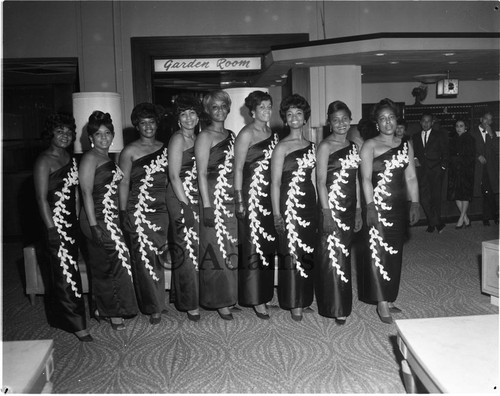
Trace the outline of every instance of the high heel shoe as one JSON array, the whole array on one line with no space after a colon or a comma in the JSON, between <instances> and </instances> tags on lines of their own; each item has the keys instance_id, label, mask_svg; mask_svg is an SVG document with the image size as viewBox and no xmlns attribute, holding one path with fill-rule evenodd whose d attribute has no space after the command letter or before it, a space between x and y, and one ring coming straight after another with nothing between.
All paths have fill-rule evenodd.
<instances>
[{"instance_id":1,"label":"high heel shoe","mask_svg":"<svg viewBox=\"0 0 500 396\"><path fill-rule=\"evenodd\" d=\"M459 226L457 225L456 224L455 229L460 229L464 228L464 224L463 224Z\"/></svg>"},{"instance_id":2,"label":"high heel shoe","mask_svg":"<svg viewBox=\"0 0 500 396\"><path fill-rule=\"evenodd\" d=\"M464 220L464 224L465 228L467 228L471 227L471 224L472 226L470 219L468 223L467 224Z\"/></svg>"},{"instance_id":3,"label":"high heel shoe","mask_svg":"<svg viewBox=\"0 0 500 396\"><path fill-rule=\"evenodd\" d=\"M161 321L161 313L153 313L155 314L151 314L149 320L150 324L155 325L159 324Z\"/></svg>"},{"instance_id":4,"label":"high heel shoe","mask_svg":"<svg viewBox=\"0 0 500 396\"><path fill-rule=\"evenodd\" d=\"M191 314L190 312L187 312L187 316L190 321L196 322L200 320L201 318L200 314L199 313L195 314Z\"/></svg>"},{"instance_id":5,"label":"high heel shoe","mask_svg":"<svg viewBox=\"0 0 500 396\"><path fill-rule=\"evenodd\" d=\"M335 323L338 325L344 325L346 322L346 317L342 317L344 318L335 318Z\"/></svg>"},{"instance_id":6,"label":"high heel shoe","mask_svg":"<svg viewBox=\"0 0 500 396\"><path fill-rule=\"evenodd\" d=\"M219 315L223 320L227 320L228 321L233 320L233 316L231 312L230 312L227 314L222 313L220 310L217 310L217 311Z\"/></svg>"},{"instance_id":7,"label":"high heel shoe","mask_svg":"<svg viewBox=\"0 0 500 396\"><path fill-rule=\"evenodd\" d=\"M387 324L391 324L393 323L393 319L389 312L388 315L382 315L379 309L379 306L377 306L376 311L379 317L382 322ZM390 313L389 309L388 307L388 310Z\"/></svg>"},{"instance_id":8,"label":"high heel shoe","mask_svg":"<svg viewBox=\"0 0 500 396\"><path fill-rule=\"evenodd\" d=\"M102 318L99 313L98 310L95 310L93 315L92 318L96 320L99 324L100 323Z\"/></svg>"},{"instance_id":9,"label":"high heel shoe","mask_svg":"<svg viewBox=\"0 0 500 396\"><path fill-rule=\"evenodd\" d=\"M92 342L94 341L93 338L90 333L87 333L83 335L78 335L77 333L79 332L75 332L74 334L78 339L81 342Z\"/></svg>"},{"instance_id":10,"label":"high heel shoe","mask_svg":"<svg viewBox=\"0 0 500 396\"><path fill-rule=\"evenodd\" d=\"M109 319L112 329L116 331L121 331L125 330L126 326L125 328L124 320L125 319L121 318L121 322L119 323L115 323L110 319Z\"/></svg>"},{"instance_id":11,"label":"high heel shoe","mask_svg":"<svg viewBox=\"0 0 500 396\"><path fill-rule=\"evenodd\" d=\"M293 309L292 308L291 313L292 320L297 321L297 322L302 321L303 317L303 315L301 309L298 314L295 314Z\"/></svg>"},{"instance_id":12,"label":"high heel shoe","mask_svg":"<svg viewBox=\"0 0 500 396\"><path fill-rule=\"evenodd\" d=\"M269 314L267 312L263 313L257 311L255 307L253 307L255 313L258 318L265 320L269 320L270 318Z\"/></svg>"}]
</instances>

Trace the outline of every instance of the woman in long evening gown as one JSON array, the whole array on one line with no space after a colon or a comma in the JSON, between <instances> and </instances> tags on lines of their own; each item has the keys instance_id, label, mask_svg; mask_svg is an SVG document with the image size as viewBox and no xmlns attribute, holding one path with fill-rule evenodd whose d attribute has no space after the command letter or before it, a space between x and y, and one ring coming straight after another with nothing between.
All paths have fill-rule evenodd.
<instances>
[{"instance_id":1,"label":"woman in long evening gown","mask_svg":"<svg viewBox=\"0 0 500 396\"><path fill-rule=\"evenodd\" d=\"M172 256L173 286L175 297L175 305L178 310L187 312L188 320L195 321L200 320L199 305L199 278L198 274L199 254L199 199L194 149L194 144L199 121L199 117L202 112L201 103L195 97L187 96L180 96L175 99L174 113L178 120L180 128L171 138L168 146L169 162L169 175L170 181L167 191L167 201L171 225L174 230Z\"/></svg>"},{"instance_id":2,"label":"woman in long evening gown","mask_svg":"<svg viewBox=\"0 0 500 396\"><path fill-rule=\"evenodd\" d=\"M270 162L273 150L278 140L277 134L273 133L268 125L272 112L272 99L269 94L261 91L253 91L245 100L245 104L254 120L240 131L235 141L235 172L234 181L236 214L239 219L239 239L241 246L241 253L238 271L238 300L240 305L254 307L257 316L262 319L270 319L265 304L272 299L274 292L274 259L276 251L277 239L273 220L270 189Z\"/></svg>"},{"instance_id":3,"label":"woman in long evening gown","mask_svg":"<svg viewBox=\"0 0 500 396\"><path fill-rule=\"evenodd\" d=\"M450 143L450 158L448 174L447 199L455 202L460 213L456 228L470 227L471 223L467 213L468 212L469 204L473 197L474 185L475 159L476 155L474 138L468 131L468 127L465 121L460 119L455 122L455 127L457 134L452 139Z\"/></svg>"},{"instance_id":4,"label":"woman in long evening gown","mask_svg":"<svg viewBox=\"0 0 500 396\"><path fill-rule=\"evenodd\" d=\"M345 103L338 101L330 103L327 113L328 120L332 133L319 144L317 152L317 163L316 176L318 196L321 209L319 228L321 235L315 256L314 287L319 314L328 317L334 317L337 324L344 324L352 309L351 247L354 233L360 230L362 226L360 200L360 188L357 175L360 159L357 145L347 140L347 134L350 128L351 112Z\"/></svg>"},{"instance_id":5,"label":"woman in long evening gown","mask_svg":"<svg viewBox=\"0 0 500 396\"><path fill-rule=\"evenodd\" d=\"M366 216L368 252L363 263L362 286L362 299L377 302L377 312L383 323L393 323L391 312L396 313L401 311L393 303L398 296L402 264L402 256L405 231L408 224L408 195L411 201L409 216L410 225L415 224L419 218L418 187L415 170L413 148L409 142L395 136L397 113L397 107L390 99L384 99L374 107L373 116L380 134L364 143L360 153L362 186L366 204Z\"/></svg>"},{"instance_id":6,"label":"woman in long evening gown","mask_svg":"<svg viewBox=\"0 0 500 396\"><path fill-rule=\"evenodd\" d=\"M280 106L280 116L290 130L289 134L278 143L273 153L271 163L271 193L273 214L276 231L279 235L278 272L278 298L281 309L291 310L291 316L293 320L298 321L302 320L303 309L309 306L313 300L313 280L314 248L316 239L317 223L316 194L313 182L313 172L316 162L315 145L304 137L303 129L310 115L310 107L307 101L299 95L293 94L283 100Z\"/></svg>"},{"instance_id":7,"label":"woman in long evening gown","mask_svg":"<svg viewBox=\"0 0 500 396\"><path fill-rule=\"evenodd\" d=\"M79 247L78 242L78 172L76 160L72 158L67 150L73 142L75 137L75 122L72 116L65 114L57 113L49 116L42 137L46 140L50 140L50 146L38 156L34 169L35 193L40 213L45 227L45 255L47 259L45 292L47 317L50 325L75 334L80 341L88 342L93 340L87 329L86 317L81 278L78 266Z\"/></svg>"},{"instance_id":8,"label":"woman in long evening gown","mask_svg":"<svg viewBox=\"0 0 500 396\"><path fill-rule=\"evenodd\" d=\"M93 301L96 307L93 313L98 320L101 316L110 319L111 325L114 330L125 330L124 318L133 316L138 313L138 308L134 290L129 251L125 242L119 219L119 202L118 189L123 173L116 163L109 158L108 154L114 135L114 129L110 115L96 110L89 118L87 132L93 148L83 155L80 165L79 176L84 207L80 219L80 225L86 238L86 250L91 279L91 286Z\"/></svg>"},{"instance_id":9,"label":"woman in long evening gown","mask_svg":"<svg viewBox=\"0 0 500 396\"><path fill-rule=\"evenodd\" d=\"M162 109L150 103L142 103L135 106L131 114L132 123L139 133L139 139L127 145L120 154L119 165L124 174L119 186L120 212L122 227L129 239L132 268L136 295L139 308L142 313L150 316L149 320L151 324L155 325L161 322L161 313L165 308L165 270L159 257L167 248L167 236L169 223L166 199L166 191L168 179L168 165L167 148L161 142L156 139L156 134L162 114Z\"/></svg>"},{"instance_id":10,"label":"woman in long evening gown","mask_svg":"<svg viewBox=\"0 0 500 396\"><path fill-rule=\"evenodd\" d=\"M237 269L238 265L237 232L237 223L234 211L234 168L234 133L224 127L224 123L230 110L231 100L228 94L223 91L215 91L206 95L203 100L204 111L209 115L211 123L198 135L195 144L195 155L198 174L198 182L200 198L200 251L199 268L200 290L200 305L210 309L216 309L222 319L229 320L234 319L229 308L237 303Z\"/></svg>"}]
</instances>

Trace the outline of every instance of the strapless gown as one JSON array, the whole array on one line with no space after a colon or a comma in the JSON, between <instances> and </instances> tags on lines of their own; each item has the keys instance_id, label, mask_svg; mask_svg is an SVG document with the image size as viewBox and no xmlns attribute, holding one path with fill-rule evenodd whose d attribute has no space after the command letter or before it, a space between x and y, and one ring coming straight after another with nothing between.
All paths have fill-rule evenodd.
<instances>
[{"instance_id":1,"label":"strapless gown","mask_svg":"<svg viewBox=\"0 0 500 396\"><path fill-rule=\"evenodd\" d=\"M368 247L362 268L363 272L361 287L361 295L363 299L374 302L386 301L391 302L395 301L398 295L402 265L403 242L408 222L408 203L405 176L405 170L409 162L407 141L403 141L398 147L390 149L373 160L372 182L373 186L373 198L382 225L383 235L380 235L375 227L370 228L367 235Z\"/></svg>"},{"instance_id":2,"label":"strapless gown","mask_svg":"<svg viewBox=\"0 0 500 396\"><path fill-rule=\"evenodd\" d=\"M161 149L133 161L130 176L130 190L127 205L127 214L132 225L133 230L129 235L132 264L132 270L136 295L139 308L141 312L148 315L160 312L165 309L165 269L159 257L168 249L167 237L169 222L166 199L167 170L168 166L167 149L164 145Z\"/></svg>"},{"instance_id":3,"label":"strapless gown","mask_svg":"<svg viewBox=\"0 0 500 396\"><path fill-rule=\"evenodd\" d=\"M96 168L94 180L93 193L94 209L97 223L103 232L104 246L98 246L92 241L89 223L85 210L82 210L80 224L86 239L87 264L91 277L92 300L100 315L104 317L129 317L138 314L138 308L133 285L132 271L130 263L130 255L119 222L118 185L124 174L113 161L109 161Z\"/></svg>"},{"instance_id":4,"label":"strapless gown","mask_svg":"<svg viewBox=\"0 0 500 396\"><path fill-rule=\"evenodd\" d=\"M356 180L360 159L356 145L352 144L329 155L326 184L328 196L328 201L335 224L335 231L331 234L322 234L315 253L314 286L319 315L329 317L340 317L349 316L352 310L351 248L353 238L356 208Z\"/></svg>"},{"instance_id":5,"label":"strapless gown","mask_svg":"<svg viewBox=\"0 0 500 396\"><path fill-rule=\"evenodd\" d=\"M76 192L78 188L78 170L74 157L69 163L49 175L49 181L47 198L52 214L52 218L60 238L60 244L52 244L46 241L46 249L47 265L44 272L46 310L48 321L51 326L70 332L75 332L86 329L86 317L81 278L78 266L78 240L79 234L76 207Z\"/></svg>"},{"instance_id":6,"label":"strapless gown","mask_svg":"<svg viewBox=\"0 0 500 396\"><path fill-rule=\"evenodd\" d=\"M211 148L207 168L207 181L211 207L215 210L215 227L205 227L201 221L200 226L200 259L199 268L200 290L200 303L203 307L214 309L231 306L237 303L238 293L237 288L238 278L237 274L238 260L237 220L235 216L233 183L234 175L234 134L230 131L228 137Z\"/></svg>"},{"instance_id":7,"label":"strapless gown","mask_svg":"<svg viewBox=\"0 0 500 396\"><path fill-rule=\"evenodd\" d=\"M311 177L316 164L315 153L315 146L312 142L309 146L292 152L285 157L283 166L280 191L280 211L286 226L286 231L284 235L279 236L278 273L278 299L281 308L286 309L309 307L313 300L313 282L314 248L317 235L317 212L316 193Z\"/></svg>"},{"instance_id":8,"label":"strapless gown","mask_svg":"<svg viewBox=\"0 0 500 396\"><path fill-rule=\"evenodd\" d=\"M167 189L167 202L169 211L170 221L173 228L172 269L172 274L173 300L177 309L181 311L194 310L199 307L199 282L198 269L199 247L199 203L196 166L194 152L194 146L183 152L180 174L180 178L191 209L194 214L195 222L194 227L187 228L185 224L183 211L170 183Z\"/></svg>"},{"instance_id":9,"label":"strapless gown","mask_svg":"<svg viewBox=\"0 0 500 396\"><path fill-rule=\"evenodd\" d=\"M259 305L270 301L274 293L274 259L277 248L277 236L275 231L272 210L270 187L271 183L270 162L272 153L278 141L277 134L273 134L268 138L251 146L248 150L243 170L243 179L242 192L247 211L245 219L239 222L239 240L241 244L241 253L238 271L238 286L239 304L246 306Z\"/></svg>"}]
</instances>

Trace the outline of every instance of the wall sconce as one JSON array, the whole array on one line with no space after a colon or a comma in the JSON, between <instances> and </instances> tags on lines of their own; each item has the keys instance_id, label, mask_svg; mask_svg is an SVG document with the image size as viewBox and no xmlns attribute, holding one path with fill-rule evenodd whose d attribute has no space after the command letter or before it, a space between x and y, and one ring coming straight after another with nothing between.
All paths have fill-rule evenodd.
<instances>
[{"instance_id":1,"label":"wall sconce","mask_svg":"<svg viewBox=\"0 0 500 396\"><path fill-rule=\"evenodd\" d=\"M115 134L112 146L109 151L111 153L119 153L123 148L123 135L121 105L121 97L119 93L105 92L81 92L72 94L73 104L73 116L75 120L77 136L74 145L74 152L77 154L90 150L90 144L86 130L89 117L93 111L97 110L110 114L114 128Z\"/></svg>"},{"instance_id":2,"label":"wall sconce","mask_svg":"<svg viewBox=\"0 0 500 396\"><path fill-rule=\"evenodd\" d=\"M436 84L436 98L456 98L458 94L458 79L452 79L446 78L448 79L439 80Z\"/></svg>"}]
</instances>

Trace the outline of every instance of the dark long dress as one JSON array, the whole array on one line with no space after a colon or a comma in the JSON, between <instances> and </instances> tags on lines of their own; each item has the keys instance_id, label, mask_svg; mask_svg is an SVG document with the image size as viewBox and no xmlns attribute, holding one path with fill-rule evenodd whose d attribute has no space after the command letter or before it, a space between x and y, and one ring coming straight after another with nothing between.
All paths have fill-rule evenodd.
<instances>
[{"instance_id":1,"label":"dark long dress","mask_svg":"<svg viewBox=\"0 0 500 396\"><path fill-rule=\"evenodd\" d=\"M239 237L242 247L238 271L238 292L240 304L250 306L263 304L271 300L274 293L274 257L277 245L277 236L275 231L272 210L270 186L270 162L272 153L278 141L277 135L273 134L268 138L251 146L248 150L243 170L243 184L242 188L243 198L247 208L247 214L244 220L239 223Z\"/></svg>"},{"instance_id":2,"label":"dark long dress","mask_svg":"<svg viewBox=\"0 0 500 396\"><path fill-rule=\"evenodd\" d=\"M309 306L313 300L313 279L314 249L317 232L317 213L315 189L311 179L312 172L315 166L315 146L312 142L309 146L289 153L284 160L280 191L280 211L286 226L286 233L279 238L278 273L278 298L281 309L289 309Z\"/></svg>"},{"instance_id":3,"label":"dark long dress","mask_svg":"<svg viewBox=\"0 0 500 396\"><path fill-rule=\"evenodd\" d=\"M208 191L211 202L210 203L215 212L215 227L207 227L200 223L200 258L199 269L200 291L200 305L213 309L227 307L236 304L238 295L237 288L237 268L238 264L237 239L237 221L234 213L233 174L234 156L234 135L230 130L228 137L211 148L207 168L207 175Z\"/></svg>"},{"instance_id":4,"label":"dark long dress","mask_svg":"<svg viewBox=\"0 0 500 396\"><path fill-rule=\"evenodd\" d=\"M199 243L199 219L197 175L193 146L183 152L180 174L180 178L187 198L189 202L189 206L194 213L195 221L194 227L186 228L183 213L180 203L175 195L171 184L169 184L167 191L167 202L169 211L170 221L174 229L173 235L172 264L173 285L175 297L174 301L177 309L181 311L194 310L199 307L199 286L198 265Z\"/></svg>"},{"instance_id":5,"label":"dark long dress","mask_svg":"<svg viewBox=\"0 0 500 396\"><path fill-rule=\"evenodd\" d=\"M92 241L89 223L84 209L80 219L80 224L87 241L86 247L88 256L87 263L90 269L91 279L92 297L100 316L107 317L129 317L137 314L138 310L132 279L132 274L129 251L119 224L118 185L124 174L113 161L109 161L96 168L94 179L93 194L94 210L97 223L103 233L104 245L99 247Z\"/></svg>"},{"instance_id":6,"label":"dark long dress","mask_svg":"<svg viewBox=\"0 0 500 396\"><path fill-rule=\"evenodd\" d=\"M461 135L456 135L452 140L450 146L450 159L448 171L448 178L447 199L451 201L455 200L464 201L471 201L473 196L474 186L474 168L476 160L475 145L474 139L467 131Z\"/></svg>"},{"instance_id":7,"label":"dark long dress","mask_svg":"<svg viewBox=\"0 0 500 396\"><path fill-rule=\"evenodd\" d=\"M360 159L356 145L352 144L331 154L328 159L327 178L326 183L329 204L335 224L335 231L331 234L322 234L315 254L314 287L319 314L328 317L340 317L349 316L352 310L352 292L351 259L350 253L354 231L356 207L356 180Z\"/></svg>"},{"instance_id":8,"label":"dark long dress","mask_svg":"<svg viewBox=\"0 0 500 396\"><path fill-rule=\"evenodd\" d=\"M130 242L130 250L132 262L132 270L137 301L141 312L147 314L159 313L165 309L165 270L158 256L162 254L167 248L167 236L169 224L166 197L167 172L168 166L167 149L164 145L161 149L133 161L130 176L130 190L127 205L127 212L133 231L129 234Z\"/></svg>"},{"instance_id":9,"label":"dark long dress","mask_svg":"<svg viewBox=\"0 0 500 396\"><path fill-rule=\"evenodd\" d=\"M395 301L398 295L402 265L403 245L408 219L408 208L405 171L409 161L408 152L408 142L403 141L398 147L390 149L373 160L372 182L373 186L373 200L377 209L383 230L383 237L379 233L374 226L368 229L368 246L363 267L363 274L361 295L367 300L374 302L386 301L391 302Z\"/></svg>"},{"instance_id":10,"label":"dark long dress","mask_svg":"<svg viewBox=\"0 0 500 396\"><path fill-rule=\"evenodd\" d=\"M46 288L46 309L48 321L51 326L70 332L75 332L86 329L86 318L81 279L78 267L78 222L76 208L76 193L78 186L78 171L75 159L72 159L69 163L49 175L49 181L47 198L52 214L52 218L60 238L60 244L52 244L46 240L46 252L48 265L45 272Z\"/></svg>"}]
</instances>

